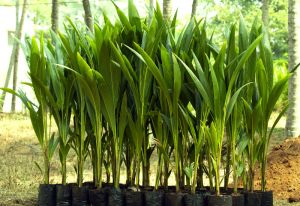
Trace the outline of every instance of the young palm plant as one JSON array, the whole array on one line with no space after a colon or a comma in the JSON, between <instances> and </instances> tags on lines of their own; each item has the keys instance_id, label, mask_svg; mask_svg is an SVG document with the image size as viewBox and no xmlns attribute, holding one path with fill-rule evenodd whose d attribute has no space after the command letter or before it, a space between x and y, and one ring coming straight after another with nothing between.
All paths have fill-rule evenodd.
<instances>
[{"instance_id":1,"label":"young palm plant","mask_svg":"<svg viewBox=\"0 0 300 206\"><path fill-rule=\"evenodd\" d=\"M148 148L147 131L147 125L148 113L150 106L149 101L150 103L152 84L152 75L140 61L125 47L124 46L123 51L111 41L111 47L117 59L117 63L122 71L129 85L130 91L129 93L134 103L128 116L128 123L131 139L133 143L134 158L133 169L135 174L133 178L136 178L135 185L139 186L140 163L143 162L143 165L147 165L149 161L147 155ZM131 0L129 1L128 18L116 7L120 20L122 23L124 28L128 33L128 35L124 34L121 36L125 41L124 43L128 46L132 46L133 40L139 42L142 35L143 35L141 44L150 52L151 51L155 56L158 42L156 42L154 37L157 29L156 24L151 25L151 30L155 33L142 34L141 25L142 23L136 8ZM143 169L143 185L146 186L149 184L149 178L147 173L147 169Z\"/></svg>"},{"instance_id":2,"label":"young palm plant","mask_svg":"<svg viewBox=\"0 0 300 206\"><path fill-rule=\"evenodd\" d=\"M97 68L99 73L103 76L104 82L99 86L101 97L101 106L102 112L109 126L112 133L112 168L114 187L119 189L120 174L120 170L122 157L123 147L123 142L124 134L127 123L127 95L124 89L124 83L121 71L119 67L113 62L117 60L113 53L113 49L111 45L111 41L113 42L118 39L115 39L119 32L117 28L109 25L105 25L103 37L100 44L95 45L97 50L101 52L97 58L101 64L99 68ZM124 95L121 95L124 91Z\"/></svg>"},{"instance_id":3,"label":"young palm plant","mask_svg":"<svg viewBox=\"0 0 300 206\"><path fill-rule=\"evenodd\" d=\"M258 131L261 138L260 149L260 156L259 158L261 166L261 190L264 191L266 190L266 179L267 157L270 140L273 131L276 125L284 114L287 109L288 105L286 105L280 113L279 113L270 130L268 128L270 118L276 104L276 103L286 87L289 77L292 75L289 73L281 79L274 83L273 82L273 68L272 53L266 36L266 37L260 45L260 53L261 59L257 62L258 66L256 74L257 85L258 89L258 98L260 102L260 106L261 118L258 124Z\"/></svg>"},{"instance_id":4,"label":"young palm plant","mask_svg":"<svg viewBox=\"0 0 300 206\"><path fill-rule=\"evenodd\" d=\"M139 46L140 45L135 44L136 51L132 50L148 67L147 67L157 82L162 93L160 97L165 101L168 106L168 113L164 115L164 119L169 127L171 132L174 146L175 167L174 169L176 184L176 192L180 192L180 184L182 184L180 176L182 171L181 172L180 162L179 139L179 109L178 105L182 82L181 70L174 55L165 48L166 47L161 46L161 58L162 64L157 67L152 58L148 55L146 51Z\"/></svg>"},{"instance_id":5,"label":"young palm plant","mask_svg":"<svg viewBox=\"0 0 300 206\"><path fill-rule=\"evenodd\" d=\"M222 155L222 145L224 134L225 126L242 89L246 86L242 86L235 91L233 91L233 86L243 66L249 57L261 40L259 36L249 47L246 51L237 62L237 66L233 69L230 64L225 67L225 59L226 45L224 44L215 60L214 65L210 65L210 60L208 60L208 68L203 69L196 56L194 56L198 73L190 68L182 61L181 62L191 77L200 95L201 95L211 111L213 120L209 126L209 132L210 136L208 142L210 150L210 155L215 174L215 181L216 195L220 195L220 170ZM224 74L228 69L233 71L228 87L226 87ZM209 78L207 78L203 71L205 69L209 70Z\"/></svg>"},{"instance_id":6,"label":"young palm plant","mask_svg":"<svg viewBox=\"0 0 300 206\"><path fill-rule=\"evenodd\" d=\"M67 156L70 150L69 137L72 98L74 90L73 87L74 83L74 79L70 76L66 77L64 73L65 71L58 67L58 63L59 64L63 65L65 60L63 57L60 43L59 39L56 34L52 33L53 44L48 43L47 51L47 62L49 63L49 67L50 87L46 87L48 86L41 83L43 82L37 81L46 98L48 99L47 104L54 119L56 123L58 129L59 137L59 154L61 165L62 184L66 186L67 173L66 166Z\"/></svg>"},{"instance_id":7,"label":"young palm plant","mask_svg":"<svg viewBox=\"0 0 300 206\"><path fill-rule=\"evenodd\" d=\"M24 52L27 53L29 60L28 62L29 66L29 75L31 79L31 83L25 83L30 86L31 86L36 96L37 104L36 104L29 100L25 93L22 91L17 92L7 88L2 88L2 89L15 95L20 98L25 106L29 111L31 122L35 133L41 147L44 161L44 165L43 169L37 164L38 168L42 171L43 175L43 180L44 184L49 184L50 174L50 163L58 144L58 139L55 138L54 135L50 135L50 124L51 118L49 112L48 104L48 100L44 94L44 90L40 86L40 84L50 86L50 80L48 75L49 71L49 64L46 59L46 55L43 34L40 39L39 45L35 38L32 38L32 40L27 46L27 50Z\"/></svg>"},{"instance_id":8,"label":"young palm plant","mask_svg":"<svg viewBox=\"0 0 300 206\"><path fill-rule=\"evenodd\" d=\"M122 50L112 44L119 63L124 75L128 82L132 95L134 103L134 115L137 118L129 117L129 125L133 138L136 161L136 169L137 173L136 186L139 182L139 167L142 157L143 169L143 185L145 186L149 185L149 159L153 149L148 147L149 143L149 137L147 137L149 126L147 123L149 119L149 113L153 108L151 102L153 102L153 76L151 72L134 53L127 53L133 46L133 42L129 41L124 48L128 51L123 51L125 55L122 54ZM161 20L162 16L159 7L155 16L147 27L147 32L142 33L142 39L140 44L142 49L148 54L151 59L155 60L159 55L159 45L164 39L163 35L166 34L166 27ZM120 11L118 11L120 19L126 30L128 30L135 34L133 38L138 42L139 37L139 33L134 33L131 28L138 28L141 20L135 8L132 4L129 8L129 19L128 21L120 15ZM160 100L160 107L163 104ZM163 111L168 110L167 108Z\"/></svg>"},{"instance_id":9,"label":"young palm plant","mask_svg":"<svg viewBox=\"0 0 300 206\"><path fill-rule=\"evenodd\" d=\"M196 113L199 116L194 116L191 111L190 112L188 108L185 108L181 107L181 111L184 118L187 123L189 129L189 133L191 136L193 140L194 146L194 150L193 155L194 153L193 162L193 169L191 178L192 180L191 191L192 195L196 193L197 182L199 165L200 157L201 156L203 152L202 152L205 139L205 134L207 131L207 120L209 113L209 109L203 103L201 106L201 111L197 110ZM197 118L197 121L194 120ZM200 184L199 187L201 187Z\"/></svg>"},{"instance_id":10,"label":"young palm plant","mask_svg":"<svg viewBox=\"0 0 300 206\"><path fill-rule=\"evenodd\" d=\"M62 43L62 47L63 53L66 59L66 65L59 65L64 68L60 68L64 73L71 81L69 84L70 86L72 82L73 89L74 91L70 94L69 98L71 98L71 105L68 105L74 110L74 129L72 132L70 140L75 151L77 155L77 164L76 168L77 176L77 183L80 188L83 182L83 165L85 158L87 155L87 138L85 133L86 127L86 96L79 84L80 81L78 77L81 70L78 68L84 66L80 65L79 67L79 62L83 64L78 56L79 46L84 47L80 43L80 38L79 33L77 29L73 23L70 20L71 27L67 30L67 34L60 33L60 39Z\"/></svg>"}]
</instances>

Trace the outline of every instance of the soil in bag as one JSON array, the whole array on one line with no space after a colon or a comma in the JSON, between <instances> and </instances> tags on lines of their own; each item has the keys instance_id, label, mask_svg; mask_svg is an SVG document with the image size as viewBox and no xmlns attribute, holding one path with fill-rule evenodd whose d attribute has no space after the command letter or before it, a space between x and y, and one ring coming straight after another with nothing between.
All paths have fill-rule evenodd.
<instances>
[{"instance_id":1,"label":"soil in bag","mask_svg":"<svg viewBox=\"0 0 300 206\"><path fill-rule=\"evenodd\" d=\"M145 191L144 193L145 201L145 205L148 206L162 206L166 205L164 203L165 201L164 192L160 190L156 191Z\"/></svg>"},{"instance_id":2,"label":"soil in bag","mask_svg":"<svg viewBox=\"0 0 300 206\"><path fill-rule=\"evenodd\" d=\"M87 206L89 205L89 201L88 188L84 186L80 187L76 186L73 186L72 189L72 206Z\"/></svg>"},{"instance_id":3,"label":"soil in bag","mask_svg":"<svg viewBox=\"0 0 300 206\"><path fill-rule=\"evenodd\" d=\"M71 189L70 185L66 185L58 184L56 186L56 206L71 206Z\"/></svg>"},{"instance_id":4,"label":"soil in bag","mask_svg":"<svg viewBox=\"0 0 300 206\"><path fill-rule=\"evenodd\" d=\"M38 205L41 206L54 206L56 205L56 201L55 186L54 184L40 184L39 188L38 199Z\"/></svg>"},{"instance_id":5,"label":"soil in bag","mask_svg":"<svg viewBox=\"0 0 300 206\"><path fill-rule=\"evenodd\" d=\"M142 206L144 204L143 201L143 193L139 191L126 191L125 196L125 205L128 206Z\"/></svg>"},{"instance_id":6,"label":"soil in bag","mask_svg":"<svg viewBox=\"0 0 300 206\"><path fill-rule=\"evenodd\" d=\"M106 205L111 206L124 206L124 197L121 189L112 188L108 188L108 204Z\"/></svg>"},{"instance_id":7,"label":"soil in bag","mask_svg":"<svg viewBox=\"0 0 300 206\"><path fill-rule=\"evenodd\" d=\"M261 195L262 197L261 193L255 192L247 192L243 195L245 195L245 206L260 206L261 204Z\"/></svg>"},{"instance_id":8,"label":"soil in bag","mask_svg":"<svg viewBox=\"0 0 300 206\"><path fill-rule=\"evenodd\" d=\"M182 206L183 204L183 198L185 194L183 193L175 193L171 192L173 193L166 193L165 196L165 205L170 206Z\"/></svg>"},{"instance_id":9,"label":"soil in bag","mask_svg":"<svg viewBox=\"0 0 300 206\"><path fill-rule=\"evenodd\" d=\"M239 194L234 194L230 195L232 196L232 206L243 206L245 205L244 201L245 202L244 196L245 195L241 194L237 193Z\"/></svg>"},{"instance_id":10,"label":"soil in bag","mask_svg":"<svg viewBox=\"0 0 300 206\"><path fill-rule=\"evenodd\" d=\"M97 189L89 190L89 198L91 206L106 206L108 201L108 197L107 192L104 188L100 189Z\"/></svg>"},{"instance_id":11,"label":"soil in bag","mask_svg":"<svg viewBox=\"0 0 300 206\"><path fill-rule=\"evenodd\" d=\"M232 197L229 195L218 195L220 196L214 195L209 195L207 200L208 204L206 205L211 206L232 206Z\"/></svg>"},{"instance_id":12,"label":"soil in bag","mask_svg":"<svg viewBox=\"0 0 300 206\"><path fill-rule=\"evenodd\" d=\"M273 192L271 191L264 191L259 193L261 193L261 205L264 206L273 206Z\"/></svg>"},{"instance_id":13,"label":"soil in bag","mask_svg":"<svg viewBox=\"0 0 300 206\"><path fill-rule=\"evenodd\" d=\"M204 206L205 204L204 200L204 196L201 194L186 194L183 199L184 204L182 205L187 206Z\"/></svg>"}]
</instances>

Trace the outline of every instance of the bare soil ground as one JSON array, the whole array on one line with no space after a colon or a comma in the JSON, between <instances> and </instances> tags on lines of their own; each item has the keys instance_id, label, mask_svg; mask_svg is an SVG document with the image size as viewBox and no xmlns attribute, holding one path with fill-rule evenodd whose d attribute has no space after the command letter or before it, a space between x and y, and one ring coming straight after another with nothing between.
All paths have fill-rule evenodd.
<instances>
[{"instance_id":1,"label":"bare soil ground","mask_svg":"<svg viewBox=\"0 0 300 206\"><path fill-rule=\"evenodd\" d=\"M278 145L274 146L270 153L268 157L267 181L267 187L273 190L275 198L280 199L291 199L300 201L300 141L300 137L292 139L288 139Z\"/></svg>"},{"instance_id":2,"label":"bare soil ground","mask_svg":"<svg viewBox=\"0 0 300 206\"><path fill-rule=\"evenodd\" d=\"M42 182L42 176L34 162L42 164L39 145L31 126L30 120L27 116L18 114L0 114L0 202L0 206L13 206L27 205L29 206L36 205L36 201L39 183ZM294 196L299 198L300 192L300 138L285 140L283 125L279 125L276 129L271 141L272 149L269 156L268 179L268 188L274 191L275 201L275 206L296 205L300 205L299 203L288 203L287 198ZM57 183L60 181L60 170L59 157L54 156L51 166L51 183ZM75 173L73 167L76 161L75 153L71 152L68 159L68 182L75 182ZM85 169L85 181L91 180L91 168L88 160Z\"/></svg>"}]
</instances>

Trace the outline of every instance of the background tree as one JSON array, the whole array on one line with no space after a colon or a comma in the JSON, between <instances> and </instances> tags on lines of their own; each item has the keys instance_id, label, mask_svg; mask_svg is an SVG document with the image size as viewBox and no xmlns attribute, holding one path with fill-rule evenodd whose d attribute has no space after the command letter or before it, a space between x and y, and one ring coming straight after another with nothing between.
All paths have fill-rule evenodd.
<instances>
[{"instance_id":1,"label":"background tree","mask_svg":"<svg viewBox=\"0 0 300 206\"><path fill-rule=\"evenodd\" d=\"M289 45L288 43L289 49L289 70L292 70L300 61L300 34L299 36L300 30L300 10L299 12L300 4L300 0L289 0L288 3L289 8L288 9L288 31ZM297 70L290 79L288 89L289 109L287 114L286 129L286 135L294 137L300 135L300 70Z\"/></svg>"},{"instance_id":2,"label":"background tree","mask_svg":"<svg viewBox=\"0 0 300 206\"><path fill-rule=\"evenodd\" d=\"M5 82L4 87L8 87L8 86L11 76L12 70L13 72L13 87L14 91L16 89L17 81L18 65L19 51L20 47L19 42L15 41L14 42L13 47L10 59L9 65ZM24 0L23 2L21 18L18 24L17 22L16 25L15 38L20 39L21 39L23 26L24 22L27 5L27 0ZM0 111L2 111L6 94L4 90L0 98ZM12 98L11 111L14 112L15 110L16 100L14 96L14 94ZM16 16L19 17L17 9L19 7L18 4L18 0L16 3L16 13L17 11ZM18 21L18 19L15 20Z\"/></svg>"},{"instance_id":3,"label":"background tree","mask_svg":"<svg viewBox=\"0 0 300 206\"><path fill-rule=\"evenodd\" d=\"M19 55L20 46L18 42L16 42L16 50L14 54L14 62L13 79L13 90L16 90L17 88L18 73ZM27 0L24 0L23 2L21 18L17 26L16 37L17 39L21 40L23 28L25 17L27 6ZM16 102L16 96L14 95L12 95L11 112L15 112Z\"/></svg>"},{"instance_id":4,"label":"background tree","mask_svg":"<svg viewBox=\"0 0 300 206\"><path fill-rule=\"evenodd\" d=\"M269 1L267 0L262 0L262 18L263 24L267 27L268 27L269 21Z\"/></svg>"},{"instance_id":5,"label":"background tree","mask_svg":"<svg viewBox=\"0 0 300 206\"><path fill-rule=\"evenodd\" d=\"M90 4L89 0L82 0L82 2L84 10L85 16L84 15L85 22L88 28L92 31L93 31L93 21L92 14L90 6Z\"/></svg>"},{"instance_id":6,"label":"background tree","mask_svg":"<svg viewBox=\"0 0 300 206\"><path fill-rule=\"evenodd\" d=\"M51 27L54 32L56 32L58 28L59 24L58 25L59 17L58 15L59 11L59 7L58 0L52 0L52 6L51 21Z\"/></svg>"},{"instance_id":7,"label":"background tree","mask_svg":"<svg viewBox=\"0 0 300 206\"><path fill-rule=\"evenodd\" d=\"M163 16L165 20L168 20L170 18L172 11L172 0L163 0Z\"/></svg>"},{"instance_id":8,"label":"background tree","mask_svg":"<svg viewBox=\"0 0 300 206\"><path fill-rule=\"evenodd\" d=\"M191 14L191 18L193 18L196 14L198 4L198 0L193 0L192 9Z\"/></svg>"},{"instance_id":9,"label":"background tree","mask_svg":"<svg viewBox=\"0 0 300 206\"><path fill-rule=\"evenodd\" d=\"M13 86L14 90L16 89L17 79L18 63L18 56L16 57L14 56L15 61L14 62L13 80ZM19 0L16 0L16 21L15 28L18 28L19 24ZM11 110L13 112L15 112L16 99L15 95L12 95Z\"/></svg>"}]
</instances>

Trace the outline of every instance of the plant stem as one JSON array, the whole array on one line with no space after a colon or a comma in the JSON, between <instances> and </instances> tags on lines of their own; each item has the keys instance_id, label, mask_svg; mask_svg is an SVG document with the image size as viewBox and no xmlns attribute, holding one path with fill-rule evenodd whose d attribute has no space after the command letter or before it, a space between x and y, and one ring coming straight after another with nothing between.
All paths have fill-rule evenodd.
<instances>
[{"instance_id":1,"label":"plant stem","mask_svg":"<svg viewBox=\"0 0 300 206\"><path fill-rule=\"evenodd\" d=\"M62 161L61 159L62 163L61 161L61 166L62 168L61 167L62 180L62 184L65 185L66 185L66 157L63 155L61 155Z\"/></svg>"},{"instance_id":2,"label":"plant stem","mask_svg":"<svg viewBox=\"0 0 300 206\"><path fill-rule=\"evenodd\" d=\"M115 153L114 159L115 159L113 163L114 165L114 173L113 171L114 175L112 176L114 176L113 181L114 188L118 189L119 188L120 172L121 155L120 152L118 145L119 141L118 137L116 137L115 134L113 138L114 142L114 155Z\"/></svg>"},{"instance_id":3,"label":"plant stem","mask_svg":"<svg viewBox=\"0 0 300 206\"><path fill-rule=\"evenodd\" d=\"M138 186L139 188L139 183L140 169L140 153L138 153L138 157L136 159L136 175L137 173L136 178L136 183L135 183L137 188Z\"/></svg>"},{"instance_id":4,"label":"plant stem","mask_svg":"<svg viewBox=\"0 0 300 206\"><path fill-rule=\"evenodd\" d=\"M267 162L265 153L264 153L262 158L261 171L261 190L264 191L266 190L266 168Z\"/></svg>"},{"instance_id":5,"label":"plant stem","mask_svg":"<svg viewBox=\"0 0 300 206\"><path fill-rule=\"evenodd\" d=\"M131 185L132 180L131 169L132 171L131 164L132 160L130 152L130 145L128 139L125 146L126 146L125 154L126 156L126 163L125 161L126 169L126 185L128 185L126 186Z\"/></svg>"},{"instance_id":6,"label":"plant stem","mask_svg":"<svg viewBox=\"0 0 300 206\"><path fill-rule=\"evenodd\" d=\"M79 187L82 186L83 178L83 171L84 153L84 149L85 131L85 124L86 120L85 111L85 101L82 89L80 92L81 93L80 98L80 135L80 139L78 151L78 175L78 185Z\"/></svg>"},{"instance_id":7,"label":"plant stem","mask_svg":"<svg viewBox=\"0 0 300 206\"><path fill-rule=\"evenodd\" d=\"M47 108L45 102L44 102L40 104L42 112L43 119L42 117L44 129L43 132L44 146L43 144L44 150L44 168L45 166L44 177L45 178L44 180L46 184L49 184L50 171L50 167L49 150L48 146L49 146L48 128L48 118L46 108Z\"/></svg>"},{"instance_id":8,"label":"plant stem","mask_svg":"<svg viewBox=\"0 0 300 206\"><path fill-rule=\"evenodd\" d=\"M211 160L209 156L210 155L208 151L208 156L207 154L208 158L208 164L209 178L210 191L213 191L213 178L212 169L212 165Z\"/></svg>"},{"instance_id":9,"label":"plant stem","mask_svg":"<svg viewBox=\"0 0 300 206\"><path fill-rule=\"evenodd\" d=\"M194 169L193 173L192 188L191 193L194 194L196 193L196 189L197 177L199 175L197 175L199 160L199 154L198 156L199 152L197 155L197 151L195 154Z\"/></svg>"},{"instance_id":10,"label":"plant stem","mask_svg":"<svg viewBox=\"0 0 300 206\"><path fill-rule=\"evenodd\" d=\"M174 137L174 149L175 165L175 174L176 188L176 192L179 192L180 190L180 172L179 174L180 168L179 157L178 142L178 138ZM176 132L175 133L176 135Z\"/></svg>"},{"instance_id":11,"label":"plant stem","mask_svg":"<svg viewBox=\"0 0 300 206\"><path fill-rule=\"evenodd\" d=\"M231 152L233 149L232 145L232 141L230 137L230 135L226 136L229 137L227 141L227 147L226 164L225 170L224 185L224 189L227 190L229 181L230 170L231 158L233 158Z\"/></svg>"},{"instance_id":12,"label":"plant stem","mask_svg":"<svg viewBox=\"0 0 300 206\"><path fill-rule=\"evenodd\" d=\"M49 184L50 168L50 164L48 156L48 152L47 149L45 149L44 154L44 182L45 184Z\"/></svg>"},{"instance_id":13,"label":"plant stem","mask_svg":"<svg viewBox=\"0 0 300 206\"><path fill-rule=\"evenodd\" d=\"M102 150L100 146L97 151L97 156L99 156L95 158L96 160L96 166L95 170L96 168L95 174L96 172L95 183L96 188L102 188L102 156L101 154Z\"/></svg>"},{"instance_id":14,"label":"plant stem","mask_svg":"<svg viewBox=\"0 0 300 206\"><path fill-rule=\"evenodd\" d=\"M215 171L215 181L216 195L219 196L220 194L220 160L221 159L217 158L217 167Z\"/></svg>"},{"instance_id":15,"label":"plant stem","mask_svg":"<svg viewBox=\"0 0 300 206\"><path fill-rule=\"evenodd\" d=\"M95 166L96 172L95 170L96 175L95 180L95 186L98 188L102 188L102 163L103 159L102 148L102 119L100 114L98 118L96 120L96 137L95 135L96 141L96 159Z\"/></svg>"},{"instance_id":16,"label":"plant stem","mask_svg":"<svg viewBox=\"0 0 300 206\"><path fill-rule=\"evenodd\" d=\"M161 180L162 163L162 155L160 151L158 151L158 160L157 169L155 183L155 190L158 190L159 180Z\"/></svg>"},{"instance_id":17,"label":"plant stem","mask_svg":"<svg viewBox=\"0 0 300 206\"><path fill-rule=\"evenodd\" d=\"M234 194L237 194L237 180L238 182L237 175L237 171L236 160L235 153L235 149L232 149L232 157L231 155L232 159L233 175L234 190ZM232 138L232 145L235 145L235 138Z\"/></svg>"},{"instance_id":18,"label":"plant stem","mask_svg":"<svg viewBox=\"0 0 300 206\"><path fill-rule=\"evenodd\" d=\"M163 185L166 190L168 186L169 171L169 167L168 162L167 160L164 160L164 178Z\"/></svg>"},{"instance_id":19,"label":"plant stem","mask_svg":"<svg viewBox=\"0 0 300 206\"><path fill-rule=\"evenodd\" d=\"M131 174L131 179L129 181L129 185L131 185L135 182L136 174L136 169L135 171L136 166L136 162L134 159L132 167L131 166L129 170Z\"/></svg>"},{"instance_id":20,"label":"plant stem","mask_svg":"<svg viewBox=\"0 0 300 206\"><path fill-rule=\"evenodd\" d=\"M78 163L77 168L78 166L77 171L77 181L78 187L82 187L83 179L83 162L82 158L78 158Z\"/></svg>"},{"instance_id":21,"label":"plant stem","mask_svg":"<svg viewBox=\"0 0 300 206\"><path fill-rule=\"evenodd\" d=\"M148 142L147 136L146 134L143 142L143 160L142 164L143 168L143 186L149 186L149 165L148 167L149 161L147 156ZM144 132L147 133L147 131Z\"/></svg>"},{"instance_id":22,"label":"plant stem","mask_svg":"<svg viewBox=\"0 0 300 206\"><path fill-rule=\"evenodd\" d=\"M250 175L249 173L249 187L251 192L255 191L254 190L254 131L253 133L254 128L253 127L251 133L250 150L250 156L249 171ZM253 123L252 124L253 126Z\"/></svg>"},{"instance_id":23,"label":"plant stem","mask_svg":"<svg viewBox=\"0 0 300 206\"><path fill-rule=\"evenodd\" d=\"M197 186L201 188L205 187L204 186L203 181L203 155L201 150L201 155L200 153L198 163L197 178Z\"/></svg>"}]
</instances>

